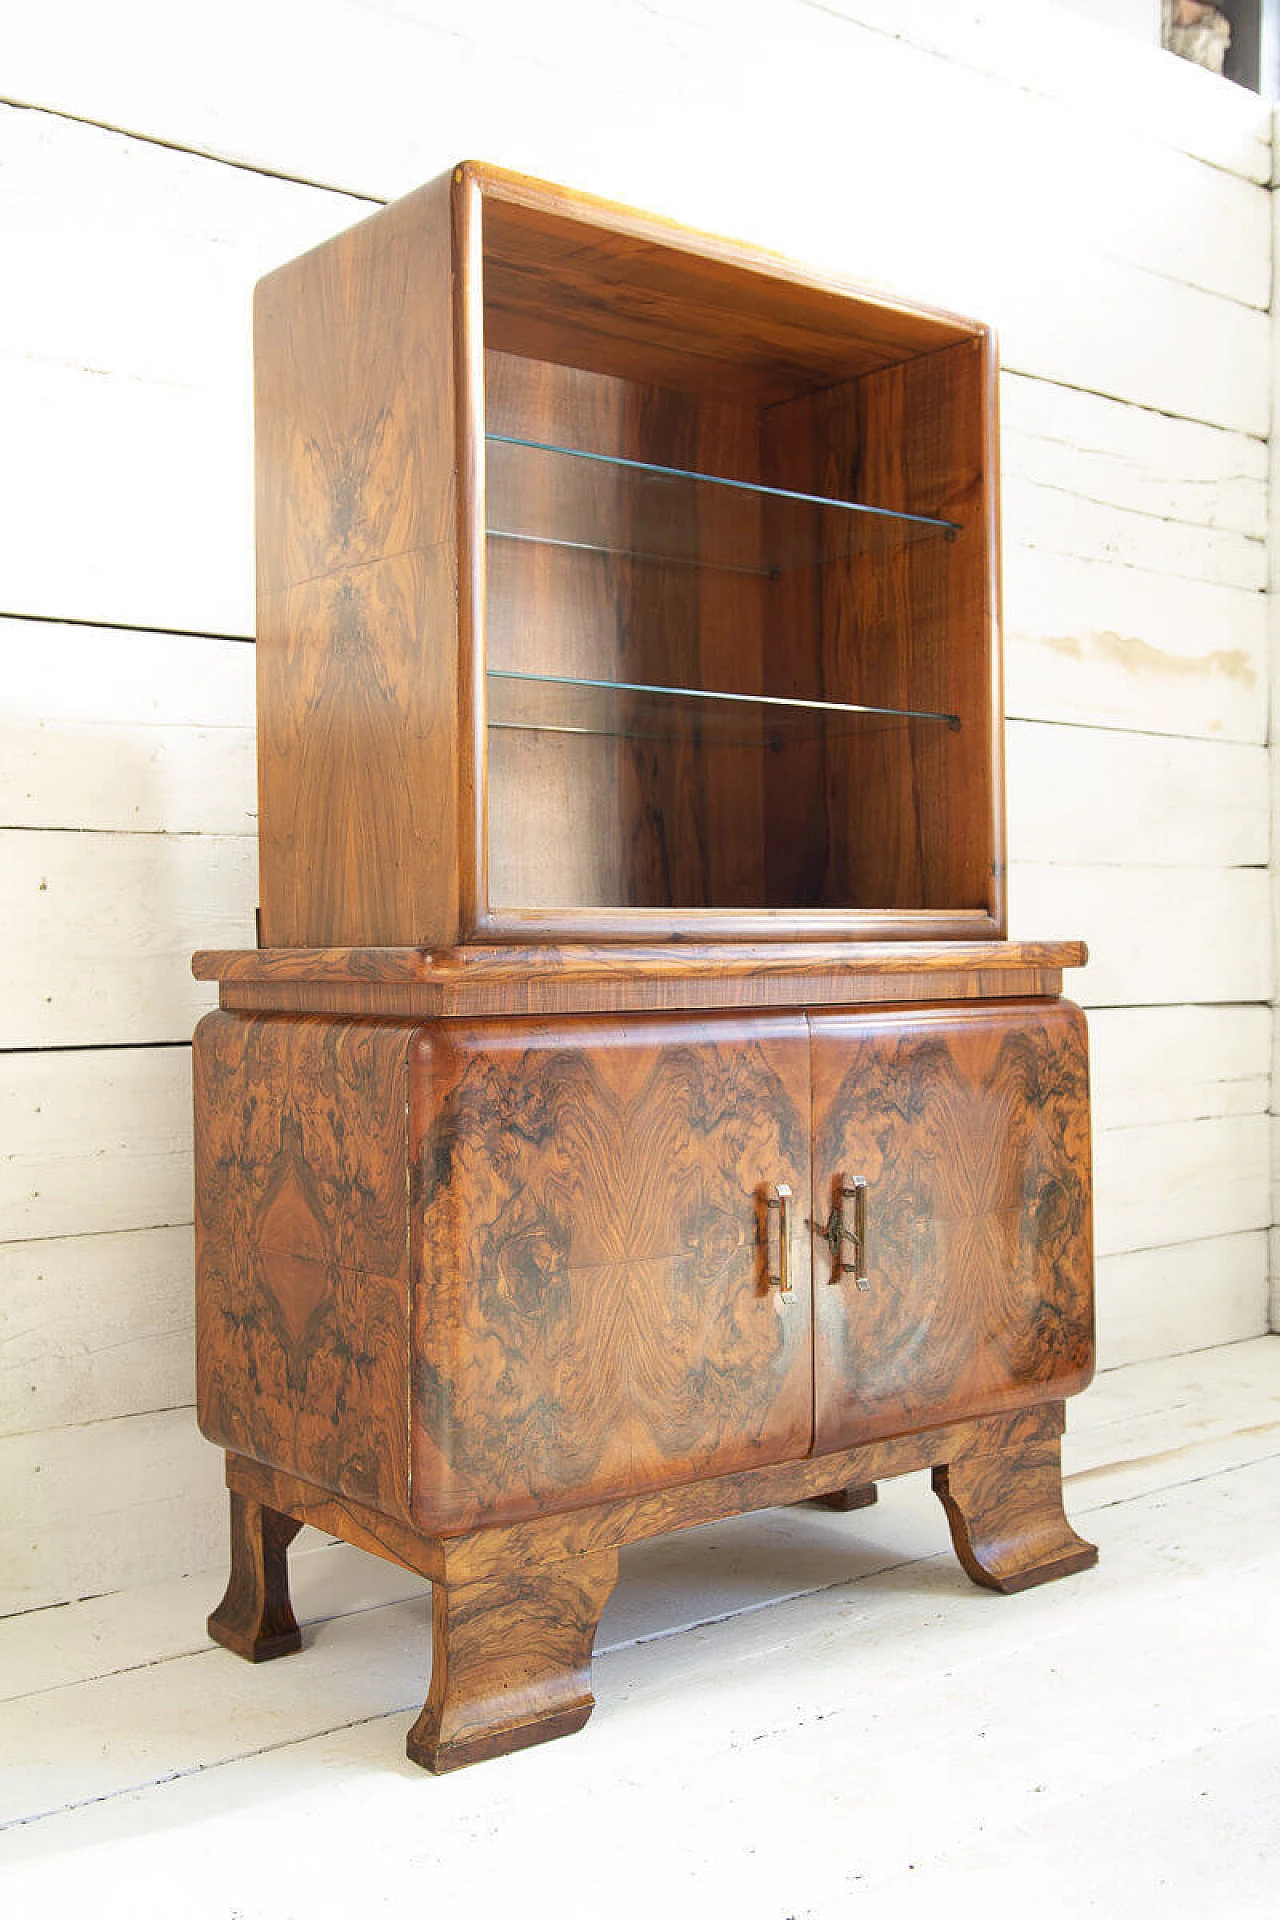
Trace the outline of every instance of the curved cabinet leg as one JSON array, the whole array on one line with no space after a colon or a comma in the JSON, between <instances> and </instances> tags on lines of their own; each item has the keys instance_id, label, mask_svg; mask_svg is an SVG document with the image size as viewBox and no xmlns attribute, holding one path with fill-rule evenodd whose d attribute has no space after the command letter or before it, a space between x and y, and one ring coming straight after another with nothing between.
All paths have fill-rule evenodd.
<instances>
[{"instance_id":1,"label":"curved cabinet leg","mask_svg":"<svg viewBox=\"0 0 1280 1920\"><path fill-rule=\"evenodd\" d=\"M606 1549L538 1566L518 1566L464 1583L437 1582L432 1592L433 1656L430 1690L424 1710L407 1737L408 1757L437 1774L577 1731L585 1724L595 1703L590 1688L591 1653L599 1619L617 1578L618 1550Z\"/></svg>"},{"instance_id":2,"label":"curved cabinet leg","mask_svg":"<svg viewBox=\"0 0 1280 1920\"><path fill-rule=\"evenodd\" d=\"M291 1605L288 1582L287 1548L300 1529L301 1523L232 1490L230 1497L231 1541L231 1568L226 1594L208 1619L207 1630L212 1638L247 1660L258 1662L293 1653L301 1647L301 1637Z\"/></svg>"},{"instance_id":3,"label":"curved cabinet leg","mask_svg":"<svg viewBox=\"0 0 1280 1920\"><path fill-rule=\"evenodd\" d=\"M933 1468L932 1485L946 1512L955 1550L964 1569L976 1583L1008 1594L1092 1567L1097 1561L1097 1549L1074 1532L1064 1514L1059 1446L1055 1442L1049 1447L969 1455Z\"/></svg>"}]
</instances>

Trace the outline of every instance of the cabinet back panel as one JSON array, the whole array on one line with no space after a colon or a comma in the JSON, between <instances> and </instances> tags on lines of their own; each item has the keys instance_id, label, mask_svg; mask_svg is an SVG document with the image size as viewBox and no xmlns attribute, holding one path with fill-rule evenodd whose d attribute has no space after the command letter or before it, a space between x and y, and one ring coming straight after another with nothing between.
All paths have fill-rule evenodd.
<instances>
[{"instance_id":1,"label":"cabinet back panel","mask_svg":"<svg viewBox=\"0 0 1280 1920\"><path fill-rule=\"evenodd\" d=\"M948 520L960 528L955 537L924 540L887 535L872 552L824 555L821 566L784 575L771 601L764 655L771 691L794 695L816 685L825 698L957 717L958 727L924 719L847 735L833 730L788 747L778 780L778 805L767 812L766 866L771 904L843 905L938 909L989 906L998 911L993 869L998 859L992 763L995 610L986 559L987 522L992 485L986 435L986 361L982 343L970 342L765 411L761 436L769 482Z\"/></svg>"},{"instance_id":2,"label":"cabinet back panel","mask_svg":"<svg viewBox=\"0 0 1280 1920\"><path fill-rule=\"evenodd\" d=\"M606 721L618 735L491 726L488 739L490 901L496 905L526 907L650 906L751 906L761 899L763 846L763 775L758 744L707 746L690 716L674 711L657 739L625 698L613 703ZM490 535L486 543L486 664L490 670L628 684L709 687L752 694L760 690L764 581L750 574ZM486 427L489 432L696 471L754 479L757 461L755 412L723 401L491 351L486 357ZM624 523L628 512L625 479L603 464L591 483ZM709 488L697 500L700 525L725 509Z\"/></svg>"},{"instance_id":3,"label":"cabinet back panel","mask_svg":"<svg viewBox=\"0 0 1280 1920\"><path fill-rule=\"evenodd\" d=\"M986 342L973 339L783 403L763 405L760 388L735 400L491 350L486 355L486 430L492 434L946 519L960 528L954 538L872 520L865 550L853 551L836 515L815 515L811 564L793 548L786 568L767 570L787 505L711 486L693 487L682 502L707 550L731 515L740 546L745 515L756 515L757 572L617 549L652 542L650 526L637 533L634 476L603 461L570 476L598 534L581 545L491 533L487 541L486 644L490 672L840 702L958 718L850 720L843 715L775 733L763 709L676 701L655 734L653 709L616 695L590 731L550 729L544 717L489 728L489 896L491 907L557 910L608 908L999 910L993 774L993 595L986 562L989 497ZM536 526L560 526L546 503L531 514ZM544 487L557 485L554 456L545 457Z\"/></svg>"}]
</instances>

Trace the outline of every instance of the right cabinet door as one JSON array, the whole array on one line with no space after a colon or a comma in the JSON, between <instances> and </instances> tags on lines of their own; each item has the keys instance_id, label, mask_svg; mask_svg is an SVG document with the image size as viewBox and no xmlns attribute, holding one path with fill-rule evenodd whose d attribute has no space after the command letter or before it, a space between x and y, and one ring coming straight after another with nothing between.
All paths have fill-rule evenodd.
<instances>
[{"instance_id":1,"label":"right cabinet door","mask_svg":"<svg viewBox=\"0 0 1280 1920\"><path fill-rule=\"evenodd\" d=\"M1083 1014L1068 1002L1052 1001L811 1017L814 1117L815 1452L830 1451L881 1436L1070 1394L1088 1384L1093 1364L1093 1285L1087 1043Z\"/></svg>"}]
</instances>

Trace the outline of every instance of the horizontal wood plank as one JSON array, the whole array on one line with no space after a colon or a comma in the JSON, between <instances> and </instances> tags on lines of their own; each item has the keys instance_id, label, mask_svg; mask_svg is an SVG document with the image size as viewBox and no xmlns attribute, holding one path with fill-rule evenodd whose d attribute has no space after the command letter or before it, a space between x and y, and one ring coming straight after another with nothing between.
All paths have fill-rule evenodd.
<instances>
[{"instance_id":1,"label":"horizontal wood plank","mask_svg":"<svg viewBox=\"0 0 1280 1920\"><path fill-rule=\"evenodd\" d=\"M1155 1125L1165 1122L1265 1113L1268 1105L1271 1008L1259 1005L1140 1007L1097 1009L1089 1016L1093 1116L1095 1131Z\"/></svg>"},{"instance_id":2,"label":"horizontal wood plank","mask_svg":"<svg viewBox=\"0 0 1280 1920\"><path fill-rule=\"evenodd\" d=\"M0 354L0 404L9 445L22 455L0 466L0 508L11 531L0 557L0 612L243 636L254 632L251 429L246 347L238 357L228 390L176 387L127 375ZM73 542L38 503L56 498L78 529Z\"/></svg>"},{"instance_id":3,"label":"horizontal wood plank","mask_svg":"<svg viewBox=\"0 0 1280 1920\"><path fill-rule=\"evenodd\" d=\"M81 726L125 726L254 731L255 657L252 644L175 632L133 631L63 623L0 618L0 661L3 667L2 715L8 724L34 726L53 722Z\"/></svg>"},{"instance_id":4,"label":"horizontal wood plank","mask_svg":"<svg viewBox=\"0 0 1280 1920\"><path fill-rule=\"evenodd\" d=\"M1270 816L1267 749L1261 745L1012 720L1006 727L1006 767L1010 857L1016 861L1055 865L1266 866L1269 854Z\"/></svg>"},{"instance_id":5,"label":"horizontal wood plank","mask_svg":"<svg viewBox=\"0 0 1280 1920\"><path fill-rule=\"evenodd\" d=\"M36 0L16 0L13 96L271 168L345 183L358 166L370 191L386 191L385 169L412 164L413 145L427 136L414 125L411 85L425 70L439 72L440 113L457 112L458 82L473 73L476 43L507 52L514 65L552 79L559 69L554 52L577 18L569 7L547 11L542 35L532 32L521 10L493 0L428 11L381 1L358 10L359 0L294 0L275 14L270 34L252 0L193 0L185 32L138 0L121 6L115 33L106 33L91 0L64 0L50 9ZM937 7L934 0L825 0L822 11L838 23L840 58L870 66L869 105L897 63L906 91L927 63L1027 92L1041 112L1057 102L1096 140L1105 133L1196 156L1222 172L1265 186L1270 180L1270 127L1265 103L1241 89L1227 89L1190 63L1153 58L1153 49L1075 17L1064 32L1045 33L1041 10L1021 0L991 0L979 11ZM598 62L591 76L612 97L618 72L635 73L673 46L671 11L618 0L609 36L598 50L585 44L578 59ZM324 110L336 49L357 100L387 99L387 89L403 88L402 112L353 111L348 121ZM716 0L686 1L676 18L725 39ZM743 63L758 49L759 16L744 12ZM239 55L249 29L258 30L258 64L247 73ZM771 8L773 62L785 56L786 40ZM193 68L188 34L198 34L207 61ZM590 109L594 84L578 111ZM151 64L135 57L144 44Z\"/></svg>"},{"instance_id":6,"label":"horizontal wood plank","mask_svg":"<svg viewBox=\"0 0 1280 1920\"><path fill-rule=\"evenodd\" d=\"M615 150L637 145L640 115L656 85L679 100L697 96L697 115L673 114L664 144L684 165L722 141L749 163L752 146L741 137L792 112L818 180L838 137L856 165L864 152L895 163L882 169L891 182L916 147L924 164L949 160L950 174L934 172L922 215L938 197L938 181L956 186L946 208L956 224L975 223L993 198L1006 217L1017 207L1021 172L1049 206L1049 223L1068 239L1098 233L1101 246L1204 281L1240 288L1242 263L1232 257L1227 232L1254 228L1249 198L1269 182L1268 122L1257 100L1223 100L1171 64L1074 21L1070 34L1033 30L1008 0L973 21L948 21L934 6L773 4L766 16L744 9L730 25L714 0L653 7L620 0L610 8L607 31L582 33L573 0L542 8L537 21L498 0L443 7L359 6L358 0L316 0L305 10L288 5L267 33L247 0L189 7L181 29L132 0L109 35L89 0L21 0L9 96L256 165L386 197L430 175L434 136L450 142L441 166L469 151L505 156L535 141L540 151L613 125ZM1206 233L1169 232L1169 223L1142 220L1139 206L1166 197L1206 205ZM853 75L859 110L832 123L804 109ZM482 60L493 101L474 101L468 139L463 112ZM351 112L325 112L338 75L347 83ZM1113 189L1117 175L1133 174L1135 205ZM246 82L245 39L254 33L253 85ZM205 61L193 69L188 35L198 35ZM493 154L492 133L504 126L511 147ZM1265 305L1265 282L1242 291ZM424 126L418 108L425 91L433 110ZM536 89L519 88L517 76L536 74ZM567 63L556 50L571 41L575 59ZM997 165L1015 149L1020 169Z\"/></svg>"},{"instance_id":7,"label":"horizontal wood plank","mask_svg":"<svg viewBox=\"0 0 1280 1920\"><path fill-rule=\"evenodd\" d=\"M1267 1332L1268 1254L1266 1231L1258 1230L1101 1257L1097 1267L1097 1319L1099 1368L1105 1370L1166 1356L1252 1339Z\"/></svg>"},{"instance_id":8,"label":"horizontal wood plank","mask_svg":"<svg viewBox=\"0 0 1280 1920\"><path fill-rule=\"evenodd\" d=\"M257 864L255 840L239 836L88 833L8 830L0 832L0 914L14 930L0 962L0 1044L6 1047L132 1045L188 1039L194 1022L215 1000L190 974L190 953L217 931L230 945L253 946Z\"/></svg>"},{"instance_id":9,"label":"horizontal wood plank","mask_svg":"<svg viewBox=\"0 0 1280 1920\"><path fill-rule=\"evenodd\" d=\"M0 619L0 827L91 829L95 831L250 834L256 830L256 748L254 730L254 649L238 641L71 626Z\"/></svg>"},{"instance_id":10,"label":"horizontal wood plank","mask_svg":"<svg viewBox=\"0 0 1280 1920\"><path fill-rule=\"evenodd\" d=\"M193 1256L191 1227L175 1227L0 1244L0 1435L79 1425L190 1404L194 1391Z\"/></svg>"},{"instance_id":11,"label":"horizontal wood plank","mask_svg":"<svg viewBox=\"0 0 1280 1920\"><path fill-rule=\"evenodd\" d=\"M1270 122L1263 101L1241 89L1223 88L1207 71L1182 60L1162 58L1150 45L1074 14L1067 22L1055 8L1057 31L1046 31L1043 11L1020 0L986 0L981 9L939 8L930 0L823 0L825 4L849 18L1028 91L1035 99L1059 100L1081 114L1089 126L1108 121L1142 138L1196 155L1222 169L1261 183L1270 183Z\"/></svg>"},{"instance_id":12,"label":"horizontal wood plank","mask_svg":"<svg viewBox=\"0 0 1280 1920\"><path fill-rule=\"evenodd\" d=\"M1270 1217L1268 1122L1263 1114L1173 1122L1100 1133L1095 1142L1095 1237L1098 1256L1126 1252L1267 1229Z\"/></svg>"},{"instance_id":13,"label":"horizontal wood plank","mask_svg":"<svg viewBox=\"0 0 1280 1920\"><path fill-rule=\"evenodd\" d=\"M1192 1003L1265 1001L1271 993L1272 974L1269 877L1266 869L1156 866L1054 866L1017 864L1010 869L1010 920L1015 936L1027 936L1035 929L1069 932L1086 940L1090 954L1089 968L1072 984L1071 991L1086 1007Z\"/></svg>"},{"instance_id":14,"label":"horizontal wood plank","mask_svg":"<svg viewBox=\"0 0 1280 1920\"><path fill-rule=\"evenodd\" d=\"M1000 381L1003 475L1057 488L1087 500L1190 525L1230 529L1256 539L1265 539L1267 527L1267 451L1264 439L1226 431L1005 370Z\"/></svg>"},{"instance_id":15,"label":"horizontal wood plank","mask_svg":"<svg viewBox=\"0 0 1280 1920\"><path fill-rule=\"evenodd\" d=\"M1259 593L1119 565L1011 545L1006 548L1004 608L1006 709L1010 716L1259 743L1267 739L1266 597Z\"/></svg>"},{"instance_id":16,"label":"horizontal wood plank","mask_svg":"<svg viewBox=\"0 0 1280 1920\"><path fill-rule=\"evenodd\" d=\"M0 1219L6 1239L57 1238L190 1223L192 1211L190 1049L175 1047L0 1054Z\"/></svg>"},{"instance_id":17,"label":"horizontal wood plank","mask_svg":"<svg viewBox=\"0 0 1280 1920\"><path fill-rule=\"evenodd\" d=\"M1006 471L1002 499L1005 541L1029 548L1152 571L1166 578L1183 578L1260 593L1267 585L1267 554L1263 539L1227 528L1205 527L1082 497L1071 486L1029 479L1014 471Z\"/></svg>"},{"instance_id":18,"label":"horizontal wood plank","mask_svg":"<svg viewBox=\"0 0 1280 1920\"><path fill-rule=\"evenodd\" d=\"M0 503L8 533L0 559L0 611L222 634L253 634L250 329L252 286L261 273L368 212L368 204L129 140L107 130L0 107L0 177L25 183L0 192L8 271L0 328L0 409L11 454L0 469Z\"/></svg>"},{"instance_id":19,"label":"horizontal wood plank","mask_svg":"<svg viewBox=\"0 0 1280 1920\"><path fill-rule=\"evenodd\" d=\"M221 1454L200 1436L190 1407L0 1439L0 1483L6 1487L6 1511L0 1526L0 1614L55 1604L74 1597L170 1577L216 1562L224 1548L226 1513Z\"/></svg>"}]
</instances>

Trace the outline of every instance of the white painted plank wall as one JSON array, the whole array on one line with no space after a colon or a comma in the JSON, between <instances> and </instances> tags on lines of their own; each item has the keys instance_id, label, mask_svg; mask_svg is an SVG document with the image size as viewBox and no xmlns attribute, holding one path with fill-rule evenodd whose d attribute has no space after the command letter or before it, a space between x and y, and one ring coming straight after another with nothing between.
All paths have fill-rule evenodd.
<instances>
[{"instance_id":1,"label":"white painted plank wall","mask_svg":"<svg viewBox=\"0 0 1280 1920\"><path fill-rule=\"evenodd\" d=\"M558 177L994 320L1001 327L1010 830L1015 931L1089 937L1095 961L1073 988L1092 1012L1097 1100L1099 1323L1104 1364L1249 1336L1264 1326L1269 1205L1268 458L1270 127L1259 103L1176 61L1105 35L1036 0L954 10L915 0L665 0L665 5L323 0L125 0L107 13L85 0L10 0L0 144L0 223L8 272L0 316L0 514L0 895L8 934L0 993L0 1469L12 1523L0 1610L34 1606L199 1566L221 1549L218 1465L191 1420L189 1030L209 994L188 977L191 946L250 941L254 878L249 290L258 274L469 152Z\"/></svg>"},{"instance_id":2,"label":"white painted plank wall","mask_svg":"<svg viewBox=\"0 0 1280 1920\"><path fill-rule=\"evenodd\" d=\"M1280 821L1280 303L1273 297L1271 340L1272 430L1269 445L1269 587L1268 602L1270 760L1269 798L1272 822ZM1280 1332L1280 978L1274 984L1270 1106L1272 1197L1270 1243L1270 1326ZM1273 167L1273 264L1280 259L1280 113L1278 109ZM1271 932L1273 952L1280 954L1280 862L1273 851L1271 870Z\"/></svg>"}]
</instances>

